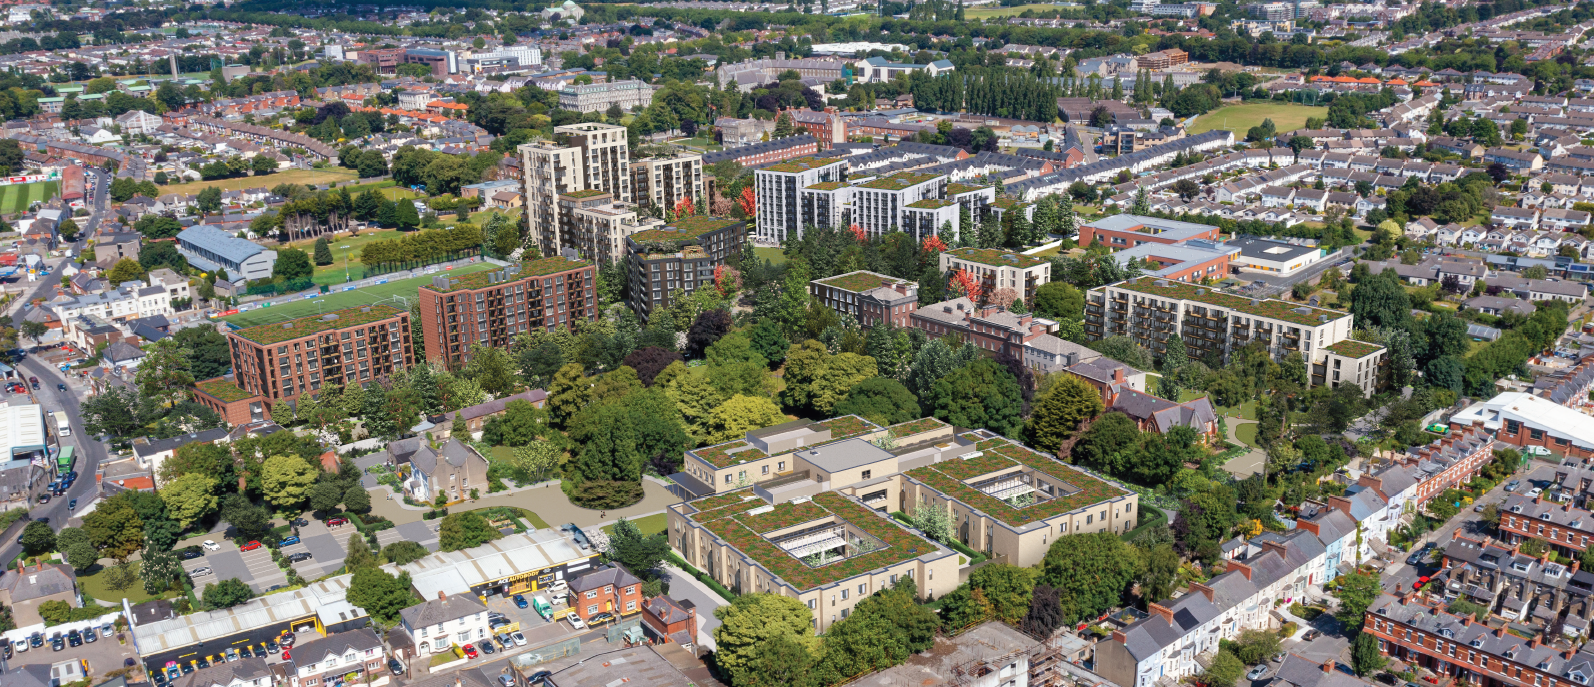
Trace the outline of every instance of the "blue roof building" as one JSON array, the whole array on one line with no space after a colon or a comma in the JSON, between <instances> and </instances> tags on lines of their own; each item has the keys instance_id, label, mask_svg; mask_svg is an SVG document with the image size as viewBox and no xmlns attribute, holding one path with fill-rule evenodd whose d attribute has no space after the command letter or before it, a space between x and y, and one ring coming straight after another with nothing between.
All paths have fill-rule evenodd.
<instances>
[{"instance_id":1,"label":"blue roof building","mask_svg":"<svg viewBox=\"0 0 1594 687\"><path fill-rule=\"evenodd\" d=\"M235 281L241 278L249 280L270 278L277 253L245 239L237 238L212 225L198 225L184 230L178 236L178 251L193 265L207 272L225 269L229 279Z\"/></svg>"}]
</instances>

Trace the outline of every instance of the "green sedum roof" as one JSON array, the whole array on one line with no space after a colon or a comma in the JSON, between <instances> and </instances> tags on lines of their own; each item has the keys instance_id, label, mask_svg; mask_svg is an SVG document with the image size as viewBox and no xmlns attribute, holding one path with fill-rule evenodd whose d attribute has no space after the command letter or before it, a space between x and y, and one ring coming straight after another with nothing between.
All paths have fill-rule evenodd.
<instances>
[{"instance_id":1,"label":"green sedum roof","mask_svg":"<svg viewBox=\"0 0 1594 687\"><path fill-rule=\"evenodd\" d=\"M241 388L234 382L219 378L200 382L194 385L196 389L225 403L230 403L258 396Z\"/></svg>"},{"instance_id":2,"label":"green sedum roof","mask_svg":"<svg viewBox=\"0 0 1594 687\"><path fill-rule=\"evenodd\" d=\"M904 172L871 181L861 185L861 188L896 191L925 183L944 176L942 175L923 173Z\"/></svg>"},{"instance_id":3,"label":"green sedum roof","mask_svg":"<svg viewBox=\"0 0 1594 687\"><path fill-rule=\"evenodd\" d=\"M998 267L1011 267L1023 269L1046 263L1046 259L1033 256L1014 251L966 247L949 250L944 253L960 260Z\"/></svg>"},{"instance_id":4,"label":"green sedum roof","mask_svg":"<svg viewBox=\"0 0 1594 687\"><path fill-rule=\"evenodd\" d=\"M1378 345L1347 339L1335 343L1325 347L1328 351L1348 358L1357 359L1371 355L1384 349Z\"/></svg>"},{"instance_id":5,"label":"green sedum roof","mask_svg":"<svg viewBox=\"0 0 1594 687\"><path fill-rule=\"evenodd\" d=\"M1012 527L1018 527L1070 512L1129 494L1127 490L1078 469L1042 455L1002 437L984 438L970 432L963 438L978 440L976 447L983 455L965 460L948 460L907 471L906 475L954 499ZM967 485L966 481L997 472L1022 466L1030 468L1077 488L1073 493L1037 502L1021 509Z\"/></svg>"},{"instance_id":6,"label":"green sedum roof","mask_svg":"<svg viewBox=\"0 0 1594 687\"><path fill-rule=\"evenodd\" d=\"M322 315L309 316L271 324L255 326L237 331L235 335L253 342L267 345L313 335L323 332L361 326L400 315L407 315L408 311L385 305L372 305L338 310ZM329 315L336 315L334 319L325 319Z\"/></svg>"},{"instance_id":7,"label":"green sedum roof","mask_svg":"<svg viewBox=\"0 0 1594 687\"><path fill-rule=\"evenodd\" d=\"M650 241L678 241L695 239L704 234L740 224L743 220L702 216L694 216L681 219L672 224L662 228L642 231L628 237L639 243Z\"/></svg>"},{"instance_id":8,"label":"green sedum roof","mask_svg":"<svg viewBox=\"0 0 1594 687\"><path fill-rule=\"evenodd\" d=\"M818 281L822 284L852 292L861 292L881 287L883 282L900 283L912 283L905 280L898 279L887 275L866 271L858 271Z\"/></svg>"},{"instance_id":9,"label":"green sedum roof","mask_svg":"<svg viewBox=\"0 0 1594 687\"><path fill-rule=\"evenodd\" d=\"M1322 324L1318 317L1326 315L1330 322L1346 316L1345 312L1312 307L1278 300L1259 300L1253 306L1253 299L1219 292L1207 287L1147 276L1134 281L1128 281L1113 285L1117 288L1165 298L1189 300L1232 310L1246 314L1280 320L1303 326L1314 326Z\"/></svg>"}]
</instances>

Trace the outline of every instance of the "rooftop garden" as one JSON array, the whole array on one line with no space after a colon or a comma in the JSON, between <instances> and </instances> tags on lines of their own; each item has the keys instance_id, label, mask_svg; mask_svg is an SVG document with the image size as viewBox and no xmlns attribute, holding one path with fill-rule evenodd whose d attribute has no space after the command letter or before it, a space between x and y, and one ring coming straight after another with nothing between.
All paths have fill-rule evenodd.
<instances>
[{"instance_id":1,"label":"rooftop garden","mask_svg":"<svg viewBox=\"0 0 1594 687\"><path fill-rule=\"evenodd\" d=\"M966 247L950 250L945 253L957 259L993 266L1004 267L1027 268L1046 263L1046 259L1012 251Z\"/></svg>"},{"instance_id":2,"label":"rooftop garden","mask_svg":"<svg viewBox=\"0 0 1594 687\"><path fill-rule=\"evenodd\" d=\"M865 271L858 271L819 281L821 284L853 292L860 292L881 287L884 282L899 283L912 283L886 275Z\"/></svg>"},{"instance_id":3,"label":"rooftop garden","mask_svg":"<svg viewBox=\"0 0 1594 687\"><path fill-rule=\"evenodd\" d=\"M794 502L782 503L774 506L774 510L754 515L746 514L737 517L743 525L757 533L762 534L811 522L830 516L830 512L809 501L800 503Z\"/></svg>"},{"instance_id":4,"label":"rooftop garden","mask_svg":"<svg viewBox=\"0 0 1594 687\"><path fill-rule=\"evenodd\" d=\"M361 326L408 313L395 307L384 305L372 305L338 310L329 313L243 329L234 334L240 337L256 343L268 345L313 335L325 331ZM326 315L335 315L335 319L325 320Z\"/></svg>"},{"instance_id":5,"label":"rooftop garden","mask_svg":"<svg viewBox=\"0 0 1594 687\"><path fill-rule=\"evenodd\" d=\"M805 189L829 191L838 189L846 186L845 182L836 182L823 182L810 185Z\"/></svg>"},{"instance_id":6,"label":"rooftop garden","mask_svg":"<svg viewBox=\"0 0 1594 687\"><path fill-rule=\"evenodd\" d=\"M989 185L970 185L958 183L949 183L946 188L946 192L949 197L982 190L992 187Z\"/></svg>"},{"instance_id":7,"label":"rooftop garden","mask_svg":"<svg viewBox=\"0 0 1594 687\"><path fill-rule=\"evenodd\" d=\"M880 429L878 426L854 415L848 415L823 421L818 424L831 430L833 441L856 436Z\"/></svg>"},{"instance_id":8,"label":"rooftop garden","mask_svg":"<svg viewBox=\"0 0 1594 687\"><path fill-rule=\"evenodd\" d=\"M861 185L861 188L883 190L898 191L943 177L943 175L920 173L904 172L898 174L874 180Z\"/></svg>"},{"instance_id":9,"label":"rooftop garden","mask_svg":"<svg viewBox=\"0 0 1594 687\"><path fill-rule=\"evenodd\" d=\"M1027 202L1012 198L1002 197L994 201L993 205L1004 210L1008 210L1016 208L1021 208L1032 205L1032 203Z\"/></svg>"},{"instance_id":10,"label":"rooftop garden","mask_svg":"<svg viewBox=\"0 0 1594 687\"><path fill-rule=\"evenodd\" d=\"M909 204L905 207L920 209L936 209L951 206L957 203L951 200L933 199L923 199Z\"/></svg>"},{"instance_id":11,"label":"rooftop garden","mask_svg":"<svg viewBox=\"0 0 1594 687\"><path fill-rule=\"evenodd\" d=\"M932 416L887 427L895 437L904 437L934 430L948 425Z\"/></svg>"},{"instance_id":12,"label":"rooftop garden","mask_svg":"<svg viewBox=\"0 0 1594 687\"><path fill-rule=\"evenodd\" d=\"M780 509L756 516L743 515L724 517L705 523L705 527L770 572L799 590L805 590L864 574L939 550L934 544L888 521L872 511L835 492L824 492L814 496L812 502L784 511ZM806 517L810 514L833 515L885 543L885 547L826 564L811 567L754 531L779 520L765 517L788 512L792 518ZM795 524L812 520L795 520Z\"/></svg>"},{"instance_id":13,"label":"rooftop garden","mask_svg":"<svg viewBox=\"0 0 1594 687\"><path fill-rule=\"evenodd\" d=\"M230 403L247 399L257 395L244 390L234 382L219 378L195 383L196 389L225 403Z\"/></svg>"},{"instance_id":14,"label":"rooftop garden","mask_svg":"<svg viewBox=\"0 0 1594 687\"><path fill-rule=\"evenodd\" d=\"M694 216L680 219L673 224L660 229L645 230L632 235L631 239L639 244L648 241L678 241L695 239L704 234L740 224L741 220L725 218Z\"/></svg>"},{"instance_id":15,"label":"rooftop garden","mask_svg":"<svg viewBox=\"0 0 1594 687\"><path fill-rule=\"evenodd\" d=\"M1233 310L1251 315L1269 318L1306 326L1321 325L1318 315L1327 315L1330 321L1346 316L1344 312L1311 307L1277 300L1259 301L1257 305L1252 305L1252 299L1237 296L1182 282L1161 280L1155 277L1143 277L1139 280L1120 283L1114 287L1164 298L1184 299Z\"/></svg>"},{"instance_id":16,"label":"rooftop garden","mask_svg":"<svg viewBox=\"0 0 1594 687\"><path fill-rule=\"evenodd\" d=\"M965 481L1007 469L1015 468L1019 465L1013 460L989 452L985 452L976 457L960 460L946 460L935 464L938 471L948 476L961 481Z\"/></svg>"},{"instance_id":17,"label":"rooftop garden","mask_svg":"<svg viewBox=\"0 0 1594 687\"><path fill-rule=\"evenodd\" d=\"M1325 347L1329 351L1348 358L1358 359L1376 353L1384 348L1381 346L1347 339Z\"/></svg>"},{"instance_id":18,"label":"rooftop garden","mask_svg":"<svg viewBox=\"0 0 1594 687\"><path fill-rule=\"evenodd\" d=\"M1129 492L1077 469L1041 455L1003 438L982 440L975 446L987 455L972 460L989 462L969 466L959 465L970 461L946 461L910 470L907 475L970 507L977 509L1007 525L1016 527L1043 520L1122 496ZM1004 460L1010 466L1024 465L1075 487L1077 491L1019 508L971 487L955 475L970 474L969 478L992 472L987 467L1000 464ZM974 439L977 435L965 434L965 438Z\"/></svg>"},{"instance_id":19,"label":"rooftop garden","mask_svg":"<svg viewBox=\"0 0 1594 687\"><path fill-rule=\"evenodd\" d=\"M841 164L841 158L825 159L810 156L789 160L764 168L764 171L787 173L799 173L833 164Z\"/></svg>"},{"instance_id":20,"label":"rooftop garden","mask_svg":"<svg viewBox=\"0 0 1594 687\"><path fill-rule=\"evenodd\" d=\"M692 451L695 456L713 465L717 468L727 468L746 461L762 459L768 457L763 451L743 440L737 440L728 443L696 449Z\"/></svg>"},{"instance_id":21,"label":"rooftop garden","mask_svg":"<svg viewBox=\"0 0 1594 687\"><path fill-rule=\"evenodd\" d=\"M584 189L560 194L561 196L579 199L584 199L605 195L609 192L593 189Z\"/></svg>"},{"instance_id":22,"label":"rooftop garden","mask_svg":"<svg viewBox=\"0 0 1594 687\"><path fill-rule=\"evenodd\" d=\"M592 265L590 261L578 260L573 261L560 256L555 256L536 260L521 262L519 274L510 275L509 280L531 277L540 277L573 270ZM485 270L457 276L450 275L450 286L442 290L429 283L422 284L419 288L439 293L446 293L463 290L484 288L493 285L489 281L489 275L498 270Z\"/></svg>"}]
</instances>

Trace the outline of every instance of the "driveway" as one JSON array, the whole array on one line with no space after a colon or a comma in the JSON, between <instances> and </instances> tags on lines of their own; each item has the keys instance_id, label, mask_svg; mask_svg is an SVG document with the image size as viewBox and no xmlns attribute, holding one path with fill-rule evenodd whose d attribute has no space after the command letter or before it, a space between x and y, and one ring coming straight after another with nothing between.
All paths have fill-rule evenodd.
<instances>
[{"instance_id":1,"label":"driveway","mask_svg":"<svg viewBox=\"0 0 1594 687\"><path fill-rule=\"evenodd\" d=\"M681 500L660 483L649 479L643 479L644 499L636 504L622 509L603 511L586 509L572 504L556 483L548 482L540 486L485 495L480 499L450 508L450 512L481 509L497 506L509 506L525 508L535 513L553 528L569 522L586 528L617 520L622 517L633 518L662 511ZM372 513L383 516L398 524L420 522L425 509L412 509L404 507L400 499L388 500L389 492L385 486L372 491Z\"/></svg>"},{"instance_id":2,"label":"driveway","mask_svg":"<svg viewBox=\"0 0 1594 687\"><path fill-rule=\"evenodd\" d=\"M698 612L700 641L704 642L706 646L713 647L712 639L714 630L722 624L714 613L715 609L730 603L688 574L672 565L665 564L660 566L664 579L669 585L669 596L679 601L688 600L695 605Z\"/></svg>"}]
</instances>

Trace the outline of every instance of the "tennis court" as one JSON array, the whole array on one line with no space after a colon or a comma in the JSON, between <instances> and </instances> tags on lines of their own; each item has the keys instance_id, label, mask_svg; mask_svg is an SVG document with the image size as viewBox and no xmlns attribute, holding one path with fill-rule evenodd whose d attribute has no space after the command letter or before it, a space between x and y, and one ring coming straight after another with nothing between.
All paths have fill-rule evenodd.
<instances>
[{"instance_id":1,"label":"tennis court","mask_svg":"<svg viewBox=\"0 0 1594 687\"><path fill-rule=\"evenodd\" d=\"M255 309L220 319L242 327L249 327L279 322L341 309L384 302L401 308L405 307L404 302L392 298L397 295L414 304L420 286L431 283L432 274L341 292L341 286L335 286L333 292L280 305ZM449 274L467 274L498 267L492 263L482 262L445 271ZM441 270L435 274L445 273Z\"/></svg>"}]
</instances>

